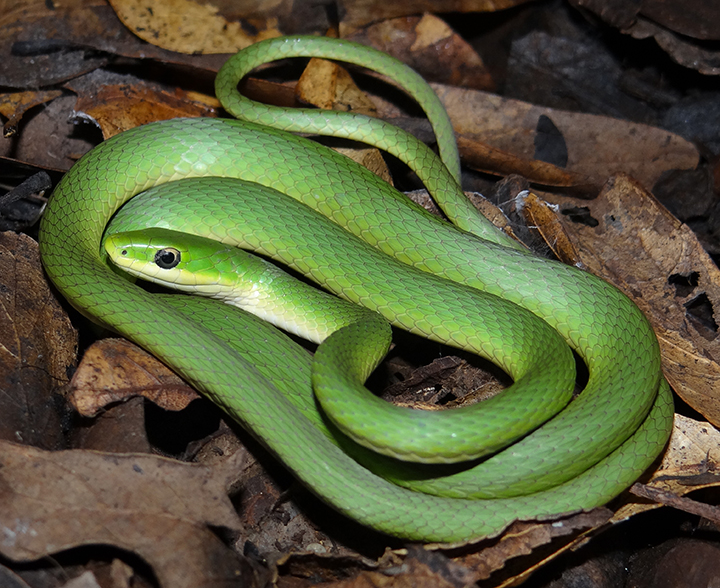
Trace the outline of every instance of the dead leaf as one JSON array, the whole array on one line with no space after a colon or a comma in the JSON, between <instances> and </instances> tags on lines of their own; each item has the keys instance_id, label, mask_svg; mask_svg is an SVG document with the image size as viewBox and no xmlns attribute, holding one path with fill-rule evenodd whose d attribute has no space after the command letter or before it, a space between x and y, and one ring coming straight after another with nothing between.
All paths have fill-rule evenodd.
<instances>
[{"instance_id":1,"label":"dead leaf","mask_svg":"<svg viewBox=\"0 0 720 588\"><path fill-rule=\"evenodd\" d=\"M0 53L4 56L3 67L0 71L0 86L25 89L43 87L64 82L107 65L114 55L186 65L208 71L217 71L227 55L185 55L163 49L141 41L125 27L105 0L71 0L49 4L43 0L24 0L20 2L5 2L0 11Z\"/></svg>"},{"instance_id":2,"label":"dead leaf","mask_svg":"<svg viewBox=\"0 0 720 588\"><path fill-rule=\"evenodd\" d=\"M495 89L495 83L477 52L443 20L432 14L426 14L422 16L409 16L377 22L343 37L370 46L389 54L412 67L427 79L435 82L475 89L491 91Z\"/></svg>"},{"instance_id":3,"label":"dead leaf","mask_svg":"<svg viewBox=\"0 0 720 588\"><path fill-rule=\"evenodd\" d=\"M91 345L85 353L81 362L69 385L67 397L79 414L88 417L96 416L107 405L123 401L133 396L143 396L166 410L181 410L200 396L177 375L154 357L135 345L123 339L104 339Z\"/></svg>"},{"instance_id":4,"label":"dead leaf","mask_svg":"<svg viewBox=\"0 0 720 588\"><path fill-rule=\"evenodd\" d=\"M720 68L718 64L720 53L712 44L708 46L690 41L682 35L676 34L653 22L640 18L628 31L635 39L644 39L652 37L658 45L672 57L676 62L685 67L695 69L702 74L709 75L720 75Z\"/></svg>"},{"instance_id":5,"label":"dead leaf","mask_svg":"<svg viewBox=\"0 0 720 588\"><path fill-rule=\"evenodd\" d=\"M595 192L599 189L599 185L594 184L592 179L583 174L570 172L549 163L535 159L527 159L509 152L498 149L480 141L471 139L462 135L458 135L457 142L462 161L470 168L490 174L504 176L517 174L536 184L559 187L571 187L591 192Z\"/></svg>"},{"instance_id":6,"label":"dead leaf","mask_svg":"<svg viewBox=\"0 0 720 588\"><path fill-rule=\"evenodd\" d=\"M79 95L75 107L76 117L89 117L101 128L104 140L125 130L151 122L181 117L216 117L221 105L215 98L194 92L188 92L178 89L169 90L165 87L128 76L98 70L68 83L64 86Z\"/></svg>"},{"instance_id":7,"label":"dead leaf","mask_svg":"<svg viewBox=\"0 0 720 588\"><path fill-rule=\"evenodd\" d=\"M667 451L663 454L662 462L650 479L642 484L635 484L630 491L637 497L650 499L650 503L644 502L628 503L616 512L613 521L620 521L632 515L665 505L696 514L720 524L720 510L717 506L696 502L683 496L693 491L705 488L720 487L720 432L709 423L699 421L676 414L672 434Z\"/></svg>"},{"instance_id":8,"label":"dead leaf","mask_svg":"<svg viewBox=\"0 0 720 588\"><path fill-rule=\"evenodd\" d=\"M62 444L60 421L61 415L52 391L68 382L68 372L76 362L77 344L77 333L70 323L69 319L52 293L41 268L37 243L25 235L3 232L0 236L0 390L6 391L0 397L0 438L51 449Z\"/></svg>"},{"instance_id":9,"label":"dead leaf","mask_svg":"<svg viewBox=\"0 0 720 588\"><path fill-rule=\"evenodd\" d=\"M606 117L545 108L483 92L437 85L433 86L448 110L456 132L464 138L478 141L526 160L534 160L537 125L542 115L548 117L563 135L568 151L568 162L563 171L585 179L583 183L601 185L613 174L623 172L632 176L647 188L651 188L663 172L672 169L694 169L699 161L699 154L692 144L673 133L654 127Z\"/></svg>"},{"instance_id":10,"label":"dead leaf","mask_svg":"<svg viewBox=\"0 0 720 588\"><path fill-rule=\"evenodd\" d=\"M110 0L110 3L124 24L136 35L147 42L171 51L192 54L233 53L263 39L279 36L280 32L277 28L277 17L269 17L260 27L257 18L255 22L256 34L249 34L237 20L229 20L219 13L218 7L211 3L199 3L192 0L166 0L156 1L151 4L137 0Z\"/></svg>"},{"instance_id":11,"label":"dead leaf","mask_svg":"<svg viewBox=\"0 0 720 588\"><path fill-rule=\"evenodd\" d=\"M346 69L334 62L321 59L311 59L296 85L296 97L302 102L327 110L350 111L368 116L377 116L377 109L371 100L359 89Z\"/></svg>"},{"instance_id":12,"label":"dead leaf","mask_svg":"<svg viewBox=\"0 0 720 588\"><path fill-rule=\"evenodd\" d=\"M525 3L529 0L408 0L391 2L380 0L343 0L340 4L339 11L342 16L340 33L344 36L359 27L375 22L427 12L438 13L458 12L462 13L477 12L493 12L508 9Z\"/></svg>"},{"instance_id":13,"label":"dead leaf","mask_svg":"<svg viewBox=\"0 0 720 588\"><path fill-rule=\"evenodd\" d=\"M46 103L62 95L62 92L58 90L49 91L35 92L36 91L20 92L0 95L0 113L8 119L4 126L3 135L6 138L16 135L18 123L26 111L40 104Z\"/></svg>"},{"instance_id":14,"label":"dead leaf","mask_svg":"<svg viewBox=\"0 0 720 588\"><path fill-rule=\"evenodd\" d=\"M556 207L553 207L532 192L528 192L524 197L518 197L523 202L520 206L522 212L529 221L529 225L540 233L546 245L550 248L557 259L568 265L577 265L581 263L579 254L574 244L558 218Z\"/></svg>"},{"instance_id":15,"label":"dead leaf","mask_svg":"<svg viewBox=\"0 0 720 588\"><path fill-rule=\"evenodd\" d=\"M113 545L136 553L150 564L161 585L174 588L255 585L260 578L249 561L234 556L209 529L208 525L240 531L241 525L225 491L228 481L241 464L231 457L220 467L211 468L186 464L154 456L105 454L81 451L48 452L0 441L0 520L4 521L4 540L0 546L3 556L18 561L33 561L76 546L96 543Z\"/></svg>"},{"instance_id":16,"label":"dead leaf","mask_svg":"<svg viewBox=\"0 0 720 588\"><path fill-rule=\"evenodd\" d=\"M493 586L504 586L517 585L535 570L564 552L577 540L578 535L600 527L608 521L612 514L607 508L597 508L588 512L555 519L551 522L541 523L514 523L497 539L480 546L476 552L460 556L454 559L473 571L475 582L493 577Z\"/></svg>"},{"instance_id":17,"label":"dead leaf","mask_svg":"<svg viewBox=\"0 0 720 588\"><path fill-rule=\"evenodd\" d=\"M656 546L649 542L647 548L632 556L632 567L626 575L627 585L636 588L681 588L712 587L720 576L720 548L714 540L712 529L708 529L708 539L703 539L704 532L698 533L698 538L680 537L666 541Z\"/></svg>"},{"instance_id":18,"label":"dead leaf","mask_svg":"<svg viewBox=\"0 0 720 588\"><path fill-rule=\"evenodd\" d=\"M716 24L720 18L720 10L716 3L699 0L689 0L680 4L658 0L647 0L637 3L609 3L597 0L572 0L571 4L592 11L605 21L637 39L653 37L660 47L664 50L676 61L685 67L696 69L705 75L717 75L720 71L718 65L718 51L710 44L695 41L715 41L720 40Z\"/></svg>"}]
</instances>

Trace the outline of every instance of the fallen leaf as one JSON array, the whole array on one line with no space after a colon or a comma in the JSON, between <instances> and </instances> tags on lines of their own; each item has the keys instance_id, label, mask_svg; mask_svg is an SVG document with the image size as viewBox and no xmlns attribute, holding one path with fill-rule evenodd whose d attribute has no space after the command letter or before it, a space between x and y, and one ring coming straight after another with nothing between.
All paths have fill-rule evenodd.
<instances>
[{"instance_id":1,"label":"fallen leaf","mask_svg":"<svg viewBox=\"0 0 720 588\"><path fill-rule=\"evenodd\" d=\"M550 205L532 192L528 192L522 199L521 211L529 221L529 226L536 229L541 235L545 243L552 251L557 259L568 265L577 265L581 263L579 254L569 235L557 215L557 208Z\"/></svg>"},{"instance_id":2,"label":"fallen leaf","mask_svg":"<svg viewBox=\"0 0 720 588\"><path fill-rule=\"evenodd\" d=\"M610 175L621 172L632 176L647 188L651 188L663 172L672 169L694 169L699 161L699 154L693 145L679 136L658 128L608 117L551 109L479 91L432 85L448 110L456 132L464 138L478 141L526 160L535 160L535 140L538 122L542 116L548 117L562 134L567 145L568 162L563 171L585 178L583 183L602 185Z\"/></svg>"},{"instance_id":3,"label":"fallen leaf","mask_svg":"<svg viewBox=\"0 0 720 588\"><path fill-rule=\"evenodd\" d=\"M720 52L711 44L707 46L701 43L692 42L682 35L673 33L662 26L644 19L639 19L628 31L635 39L644 39L652 37L658 45L672 57L674 61L687 68L695 69L703 75L720 75L720 70L718 63Z\"/></svg>"},{"instance_id":4,"label":"fallen leaf","mask_svg":"<svg viewBox=\"0 0 720 588\"><path fill-rule=\"evenodd\" d=\"M627 585L636 588L680 588L713 587L720 576L720 548L710 532L708 541L700 538L681 537L664 542L657 546L651 545L647 548L633 555L633 565L627 577Z\"/></svg>"},{"instance_id":5,"label":"fallen leaf","mask_svg":"<svg viewBox=\"0 0 720 588\"><path fill-rule=\"evenodd\" d=\"M100 70L91 73L69 82L64 87L74 92L79 96L74 108L74 118L88 117L101 128L104 140L125 130L151 122L181 117L216 117L220 108L220 103L213 97L177 89L170 90L164 86L144 81L132 76L117 74Z\"/></svg>"},{"instance_id":6,"label":"fallen leaf","mask_svg":"<svg viewBox=\"0 0 720 588\"><path fill-rule=\"evenodd\" d=\"M249 34L237 20L229 20L219 13L219 9L211 3L199 3L192 0L167 0L155 1L150 5L138 0L109 0L121 20L132 32L145 41L168 50L183 53L233 53L265 38L277 37L281 34L277 27L277 17L269 18L262 24L256 19L255 24L256 34Z\"/></svg>"},{"instance_id":7,"label":"fallen leaf","mask_svg":"<svg viewBox=\"0 0 720 588\"><path fill-rule=\"evenodd\" d=\"M320 59L312 59L304 70L295 88L296 96L301 103L308 104L324 109L358 113L368 116L376 116L376 109L372 101L359 89L346 69L336 63ZM335 147L336 150L372 171L392 185L392 176L380 152L374 148L350 146L352 147Z\"/></svg>"},{"instance_id":8,"label":"fallen leaf","mask_svg":"<svg viewBox=\"0 0 720 588\"><path fill-rule=\"evenodd\" d=\"M8 119L3 128L3 135L6 139L16 134L18 125L22 117L26 111L38 105L46 103L62 95L62 92L58 90L50 91L34 91L20 92L0 95L0 113Z\"/></svg>"},{"instance_id":9,"label":"fallen leaf","mask_svg":"<svg viewBox=\"0 0 720 588\"><path fill-rule=\"evenodd\" d=\"M86 351L80 364L69 385L67 399L82 416L91 417L96 415L109 404L120 402L135 396L143 396L166 410L181 410L200 396L177 375L154 357L135 345L123 339L103 339L90 346Z\"/></svg>"},{"instance_id":10,"label":"fallen leaf","mask_svg":"<svg viewBox=\"0 0 720 588\"><path fill-rule=\"evenodd\" d=\"M227 55L185 55L163 49L141 41L124 26L110 6L103 0L67 0L61 3L49 4L43 0L24 0L20 2L4 2L0 14L0 53L4 56L3 67L0 71L0 86L23 89L44 87L64 82L107 65L114 55L186 65L204 70L217 71Z\"/></svg>"},{"instance_id":11,"label":"fallen leaf","mask_svg":"<svg viewBox=\"0 0 720 588\"><path fill-rule=\"evenodd\" d=\"M698 41L716 41L720 39L716 25L720 16L720 10L716 3L699 0L689 0L680 4L658 0L647 0L637 3L609 3L596 0L572 0L571 4L593 12L609 24L638 39L653 37L660 47L664 50L676 61L686 67L695 69L707 75L717 75L720 71L718 67L718 52L711 43L703 43Z\"/></svg>"},{"instance_id":12,"label":"fallen leaf","mask_svg":"<svg viewBox=\"0 0 720 588\"><path fill-rule=\"evenodd\" d=\"M632 515L665 505L702 516L720 525L720 509L715 505L698 502L682 496L693 491L713 487L720 487L720 432L709 423L696 420L676 414L672 435L661 463L648 481L641 484L637 483L631 488L631 492L641 498L650 499L650 503L640 501L625 505L616 512L613 521L620 521Z\"/></svg>"},{"instance_id":13,"label":"fallen leaf","mask_svg":"<svg viewBox=\"0 0 720 588\"><path fill-rule=\"evenodd\" d=\"M377 116L377 110L371 100L359 89L346 69L334 62L321 59L311 59L296 85L296 96L300 101L325 110L335 110L358 113L368 116Z\"/></svg>"},{"instance_id":14,"label":"fallen leaf","mask_svg":"<svg viewBox=\"0 0 720 588\"><path fill-rule=\"evenodd\" d=\"M421 16L409 16L376 22L360 30L343 34L343 38L371 46L393 56L416 70L427 80L456 86L491 91L495 89L495 84L482 59L474 49L443 20L432 14L425 14Z\"/></svg>"},{"instance_id":15,"label":"fallen leaf","mask_svg":"<svg viewBox=\"0 0 720 588\"><path fill-rule=\"evenodd\" d=\"M347 29L353 30L358 27L375 22L427 12L439 13L456 12L464 13L475 12L493 12L508 9L525 3L529 0L407 0L390 2L381 0L345 0L340 3L339 11L342 15L341 24L345 29L341 28L344 35Z\"/></svg>"},{"instance_id":16,"label":"fallen leaf","mask_svg":"<svg viewBox=\"0 0 720 588\"><path fill-rule=\"evenodd\" d=\"M0 441L0 519L3 523L3 540L0 550L4 557L19 561L33 561L76 546L96 543L113 545L136 553L150 564L161 586L176 588L262 585L260 573L248 561L233 554L209 529L208 525L238 532L242 527L226 494L226 485L241 464L232 456L219 468L185 464L154 456L105 454L96 452L74 451L49 452Z\"/></svg>"},{"instance_id":17,"label":"fallen leaf","mask_svg":"<svg viewBox=\"0 0 720 588\"><path fill-rule=\"evenodd\" d=\"M76 362L77 344L77 333L52 292L41 268L37 243L27 236L3 232L0 236L0 390L5 391L0 396L0 438L47 448L60 447L63 443L60 423L61 415L57 398L53 398L53 391L68 382L68 372Z\"/></svg>"}]
</instances>

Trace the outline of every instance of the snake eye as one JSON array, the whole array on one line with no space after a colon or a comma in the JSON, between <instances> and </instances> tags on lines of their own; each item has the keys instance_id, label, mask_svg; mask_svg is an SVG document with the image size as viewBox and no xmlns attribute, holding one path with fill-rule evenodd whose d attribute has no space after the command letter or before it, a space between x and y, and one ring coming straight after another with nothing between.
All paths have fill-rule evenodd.
<instances>
[{"instance_id":1,"label":"snake eye","mask_svg":"<svg viewBox=\"0 0 720 588\"><path fill-rule=\"evenodd\" d=\"M164 269L171 269L177 266L181 260L181 255L180 251L172 247L168 247L160 250L155 254L154 261L159 268Z\"/></svg>"}]
</instances>

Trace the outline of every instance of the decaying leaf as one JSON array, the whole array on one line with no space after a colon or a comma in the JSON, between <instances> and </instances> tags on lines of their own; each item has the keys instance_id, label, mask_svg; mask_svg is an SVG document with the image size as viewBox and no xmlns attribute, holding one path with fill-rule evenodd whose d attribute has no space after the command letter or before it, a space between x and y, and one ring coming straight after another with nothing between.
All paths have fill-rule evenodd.
<instances>
[{"instance_id":1,"label":"decaying leaf","mask_svg":"<svg viewBox=\"0 0 720 588\"><path fill-rule=\"evenodd\" d=\"M720 39L717 27L720 11L717 3L700 0L691 0L681 3L668 2L661 0L646 0L642 2L628 3L622 2L610 3L594 0L571 0L573 4L593 11L605 21L637 39L654 38L658 45L676 61L685 67L695 69L706 75L720 75L718 64L719 51L711 43Z\"/></svg>"},{"instance_id":2,"label":"decaying leaf","mask_svg":"<svg viewBox=\"0 0 720 588\"><path fill-rule=\"evenodd\" d=\"M38 105L43 104L61 96L62 92L58 90L52 90L50 91L32 91L12 93L0 96L0 113L8 119L4 126L3 135L6 138L15 134L20 120L26 111Z\"/></svg>"},{"instance_id":3,"label":"decaying leaf","mask_svg":"<svg viewBox=\"0 0 720 588\"><path fill-rule=\"evenodd\" d=\"M525 3L529 0L398 0L391 2L380 0L345 0L340 3L342 8L341 32L345 34L370 23L428 12L440 13L453 12L493 12L511 8Z\"/></svg>"},{"instance_id":4,"label":"decaying leaf","mask_svg":"<svg viewBox=\"0 0 720 588\"><path fill-rule=\"evenodd\" d=\"M277 18L270 18L264 22L264 27L255 34L249 34L237 20L229 20L220 14L218 8L211 3L202 3L191 0L166 0L154 2L150 5L136 0L111 0L111 4L122 21L128 28L145 41L172 51L183 53L232 53L264 38L279 36L280 32L277 28ZM261 24L256 20L256 25Z\"/></svg>"},{"instance_id":5,"label":"decaying leaf","mask_svg":"<svg viewBox=\"0 0 720 588\"><path fill-rule=\"evenodd\" d=\"M74 364L77 351L77 333L51 291L41 268L37 243L27 236L8 232L0 234L0 390L4 390L0 397L0 438L48 448L56 447L61 443L60 412L51 392L67 382L68 372Z\"/></svg>"},{"instance_id":6,"label":"decaying leaf","mask_svg":"<svg viewBox=\"0 0 720 588\"><path fill-rule=\"evenodd\" d=\"M496 87L489 71L476 51L443 20L432 14L425 14L421 16L408 16L377 22L347 35L347 39L370 45L399 59L420 73L428 80L455 86L491 91Z\"/></svg>"},{"instance_id":7,"label":"decaying leaf","mask_svg":"<svg viewBox=\"0 0 720 588\"><path fill-rule=\"evenodd\" d=\"M171 92L160 86L130 77L107 73L99 70L70 82L65 86L77 93L79 97L75 107L78 116L90 117L102 130L104 140L125 130L151 122L181 117L215 117L221 105L215 98L194 92L186 92L176 89Z\"/></svg>"},{"instance_id":8,"label":"decaying leaf","mask_svg":"<svg viewBox=\"0 0 720 588\"><path fill-rule=\"evenodd\" d=\"M161 585L169 587L255 586L256 572L249 562L235 556L209 529L209 525L238 532L242 527L226 494L226 485L241 466L242 455L238 453L216 468L186 464L154 456L108 454L80 451L49 452L0 441L0 515L4 538L0 550L4 557L19 561L32 561L79 545L108 544L135 552L150 564Z\"/></svg>"},{"instance_id":9,"label":"decaying leaf","mask_svg":"<svg viewBox=\"0 0 720 588\"><path fill-rule=\"evenodd\" d=\"M478 141L526 160L535 160L535 139L540 118L544 115L551 120L564 137L568 152L568 163L562 170L579 178L581 184L602 185L610 175L620 172L629 174L647 188L651 188L664 171L672 169L694 169L700 160L695 146L675 134L650 126L594 115L555 110L478 91L433 85L449 112L455 130L464 138Z\"/></svg>"},{"instance_id":10,"label":"decaying leaf","mask_svg":"<svg viewBox=\"0 0 720 588\"><path fill-rule=\"evenodd\" d=\"M104 0L67 0L61 3L48 3L43 0L24 0L20 2L5 2L0 13L0 52L4 58L3 67L0 73L0 86L25 89L43 87L64 82L107 65L115 56L119 56L187 65L196 69L216 71L226 59L225 55L188 55L166 50L141 40L123 25L109 4Z\"/></svg>"},{"instance_id":11,"label":"decaying leaf","mask_svg":"<svg viewBox=\"0 0 720 588\"><path fill-rule=\"evenodd\" d=\"M197 393L169 368L139 347L123 339L104 339L93 344L86 352L68 388L67 397L81 416L94 416L107 405L125 400L134 396L143 396L167 410L181 410L198 397Z\"/></svg>"},{"instance_id":12,"label":"decaying leaf","mask_svg":"<svg viewBox=\"0 0 720 588\"><path fill-rule=\"evenodd\" d=\"M300 102L329 110L350 111L370 116L376 116L376 109L371 100L359 89L346 69L334 62L318 59L312 59L304 71L295 89L297 98ZM386 163L377 149L358 146L336 147L336 150L371 170L386 181L392 184L392 178Z\"/></svg>"}]
</instances>

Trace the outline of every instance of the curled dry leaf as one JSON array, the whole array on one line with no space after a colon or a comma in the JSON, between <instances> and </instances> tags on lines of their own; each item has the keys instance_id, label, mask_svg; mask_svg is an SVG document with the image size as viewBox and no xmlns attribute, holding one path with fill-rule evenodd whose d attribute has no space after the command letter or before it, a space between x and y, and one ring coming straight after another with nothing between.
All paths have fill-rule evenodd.
<instances>
[{"instance_id":1,"label":"curled dry leaf","mask_svg":"<svg viewBox=\"0 0 720 588\"><path fill-rule=\"evenodd\" d=\"M677 62L685 67L695 69L706 75L720 75L718 64L719 53L712 42L720 39L717 24L720 14L720 7L717 3L700 0L690 0L681 3L669 2L662 0L646 0L642 2L620 2L610 3L599 0L571 0L571 4L590 10L602 18L606 22L637 39L654 38L658 45Z\"/></svg>"},{"instance_id":2,"label":"curled dry leaf","mask_svg":"<svg viewBox=\"0 0 720 588\"><path fill-rule=\"evenodd\" d=\"M597 519L599 524L592 526L587 532L575 537L564 545L560 551L575 549L587 541L587 537L595 530L601 530L606 526L602 523L613 524L621 523L631 516L667 505L682 509L717 521L720 513L716 507L696 502L681 496L694 490L720 485L720 476L716 470L720 454L717 450L720 446L720 432L708 423L696 421L676 414L672 435L662 461L643 484L637 484L618 498L613 504L615 511L614 515L605 521ZM524 579L533 569L528 570L510 580ZM558 555L557 549L551 557Z\"/></svg>"},{"instance_id":3,"label":"curled dry leaf","mask_svg":"<svg viewBox=\"0 0 720 588\"><path fill-rule=\"evenodd\" d=\"M52 101L62 95L61 90L53 90L49 91L30 91L5 94L0 95L0 113L8 119L3 128L3 136L7 138L16 134L19 122L26 111L38 105Z\"/></svg>"},{"instance_id":4,"label":"curled dry leaf","mask_svg":"<svg viewBox=\"0 0 720 588\"><path fill-rule=\"evenodd\" d=\"M682 35L675 33L656 23L640 18L627 32L637 39L644 39L652 37L658 45L678 63L682 66L696 70L705 75L720 75L720 67L718 63L720 52L716 47L716 43L703 44L690 41Z\"/></svg>"},{"instance_id":5,"label":"curled dry leaf","mask_svg":"<svg viewBox=\"0 0 720 588\"><path fill-rule=\"evenodd\" d=\"M666 505L702 516L719 524L720 520L720 511L718 507L696 502L683 496L695 490L711 487L720 487L720 432L709 423L699 421L676 414L672 435L668 447L660 465L649 480L641 484L635 484L631 490L633 494L639 496L641 500L631 500L618 509L612 521L621 521L630 516L660 506Z\"/></svg>"},{"instance_id":6,"label":"curled dry leaf","mask_svg":"<svg viewBox=\"0 0 720 588\"><path fill-rule=\"evenodd\" d=\"M575 246L557 215L557 208L547 203L531 191L523 195L518 195L518 207L524 216L528 219L530 227L538 230L547 246L551 249L554 255L562 262L569 265L581 265L580 256Z\"/></svg>"},{"instance_id":7,"label":"curled dry leaf","mask_svg":"<svg viewBox=\"0 0 720 588\"><path fill-rule=\"evenodd\" d=\"M105 454L97 452L73 451L48 452L0 441L0 518L3 522L3 540L0 550L3 556L18 561L32 561L77 546L91 544L108 544L134 552L149 563L162 586L177 588L256 585L256 572L247 561L234 556L209 529L208 525L238 531L242 528L226 492L228 482L242 465L240 452L214 468L186 464L154 456Z\"/></svg>"},{"instance_id":8,"label":"curled dry leaf","mask_svg":"<svg viewBox=\"0 0 720 588\"><path fill-rule=\"evenodd\" d=\"M714 469L720 458L720 433L709 424L676 415L672 436L662 460L643 487L649 490L643 493L627 491L613 503L615 513L605 508L597 509L546 524L534 523L517 523L510 527L497 542L472 554L454 559L456 563L462 563L476 572L475 581L492 577L494 586L500 587L517 585L550 560L565 552L580 547L594 532L603 530L610 524L617 524L636 514L668 504L701 515L719 515L717 508L679 497L693 490L720 485L720 476ZM664 498L665 502L659 502L658 498Z\"/></svg>"},{"instance_id":9,"label":"curled dry leaf","mask_svg":"<svg viewBox=\"0 0 720 588\"><path fill-rule=\"evenodd\" d=\"M48 3L43 0L23 0L22 2L4 3L0 23L0 53L4 56L3 67L0 71L0 86L23 89L52 86L88 73L113 61L113 56L121 56L145 60L156 60L166 63L174 63L206 71L217 71L226 58L226 55L188 55L166 50L142 41L125 27L105 0L65 0L61 3Z\"/></svg>"}]
</instances>

